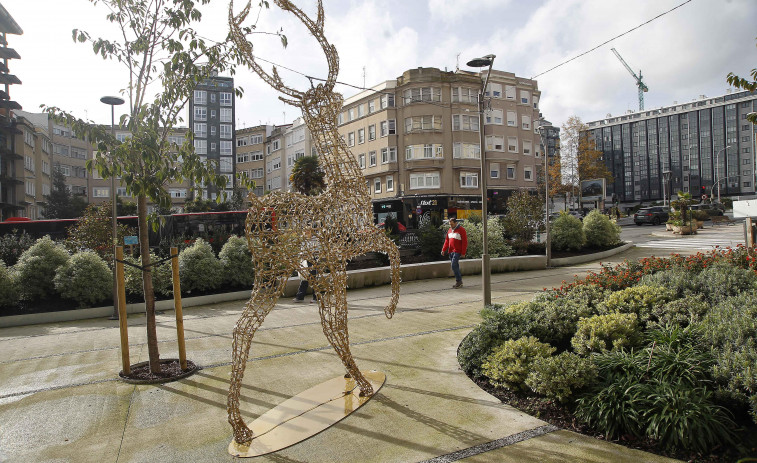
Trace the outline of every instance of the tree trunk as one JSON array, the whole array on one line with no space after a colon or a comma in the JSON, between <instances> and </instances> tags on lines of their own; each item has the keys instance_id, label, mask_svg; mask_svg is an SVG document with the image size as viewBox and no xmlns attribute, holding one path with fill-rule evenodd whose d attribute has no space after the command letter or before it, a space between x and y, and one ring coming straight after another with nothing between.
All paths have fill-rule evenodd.
<instances>
[{"instance_id":1,"label":"tree trunk","mask_svg":"<svg viewBox=\"0 0 757 463\"><path fill-rule=\"evenodd\" d=\"M148 352L150 369L151 373L156 374L160 373L161 370L156 329L155 310L155 301L151 269L149 266L151 262L149 244L149 236L147 220L147 199L145 195L138 195L138 213L139 239L141 259L141 264L144 268L142 273L143 279L143 289L145 302Z\"/></svg>"}]
</instances>

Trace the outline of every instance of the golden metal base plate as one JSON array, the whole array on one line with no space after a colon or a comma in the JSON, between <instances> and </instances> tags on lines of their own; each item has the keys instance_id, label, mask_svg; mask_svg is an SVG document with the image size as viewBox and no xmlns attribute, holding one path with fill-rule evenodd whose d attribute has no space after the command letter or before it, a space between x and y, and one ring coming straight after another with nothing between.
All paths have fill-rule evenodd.
<instances>
[{"instance_id":1,"label":"golden metal base plate","mask_svg":"<svg viewBox=\"0 0 757 463\"><path fill-rule=\"evenodd\" d=\"M359 397L360 391L353 379L339 376L311 388L287 400L259 417L249 425L254 437L249 445L240 445L234 439L230 444L228 450L231 455L239 457L255 457L278 451L298 443L315 435L340 421L359 408L374 396ZM384 373L372 370L362 372L373 387L375 395L384 384L386 377Z\"/></svg>"}]
</instances>

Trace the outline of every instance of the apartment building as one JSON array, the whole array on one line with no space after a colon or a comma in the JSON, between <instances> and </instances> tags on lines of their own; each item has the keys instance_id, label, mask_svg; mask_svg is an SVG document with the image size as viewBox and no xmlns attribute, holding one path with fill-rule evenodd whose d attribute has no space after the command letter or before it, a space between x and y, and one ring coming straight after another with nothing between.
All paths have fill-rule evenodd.
<instances>
[{"instance_id":1,"label":"apartment building","mask_svg":"<svg viewBox=\"0 0 757 463\"><path fill-rule=\"evenodd\" d=\"M23 163L16 163L16 178L23 179L24 195L19 204L23 209L18 210L20 216L28 217L33 220L44 218L45 196L50 194L51 188L51 143L46 131L37 127L30 121L16 114L16 126L17 132L15 144L17 148L16 153L23 158Z\"/></svg>"},{"instance_id":2,"label":"apartment building","mask_svg":"<svg viewBox=\"0 0 757 463\"><path fill-rule=\"evenodd\" d=\"M757 93L743 91L712 98L702 95L692 102L637 112L630 111L624 115L588 123L588 135L593 138L614 178L614 182L607 186L608 199L614 195L619 202L628 204L661 200L680 191L691 193L693 197L716 194L718 185L722 196L755 195L757 138L757 127L746 120L746 115L757 110Z\"/></svg>"},{"instance_id":3,"label":"apartment building","mask_svg":"<svg viewBox=\"0 0 757 463\"><path fill-rule=\"evenodd\" d=\"M24 159L16 150L21 146L18 142L18 131L16 127L17 122L13 114L13 110L20 110L21 106L10 98L10 86L22 83L16 76L10 73L10 59L20 59L19 54L13 49L8 46L8 35L22 35L23 31L13 18L1 4L0 7L0 85L4 86L0 93L0 219L5 220L6 218L21 215L27 208L20 203L25 200L25 181L23 177L19 178L17 165Z\"/></svg>"},{"instance_id":4,"label":"apartment building","mask_svg":"<svg viewBox=\"0 0 757 463\"><path fill-rule=\"evenodd\" d=\"M297 160L307 155L317 155L317 152L312 145L310 134L302 117L299 117L292 122L291 126L284 131L284 140L285 144L284 153L284 157L286 160L283 176L283 188L287 191L291 191L291 182L290 180L294 165Z\"/></svg>"},{"instance_id":5,"label":"apartment building","mask_svg":"<svg viewBox=\"0 0 757 463\"><path fill-rule=\"evenodd\" d=\"M266 167L265 176L265 191L272 191L285 189L288 181L285 169L282 164L286 161L285 154L285 136L286 132L293 124L287 124L274 127L270 134L266 139L265 162Z\"/></svg>"},{"instance_id":6,"label":"apartment building","mask_svg":"<svg viewBox=\"0 0 757 463\"><path fill-rule=\"evenodd\" d=\"M541 162L540 140L535 126L539 116L538 104L540 95L536 81L519 77L512 73L493 70L485 94L486 108L483 127L480 128L477 97L483 83L480 74L463 71L450 72L432 68L418 68L406 71L398 79L387 81L347 99L338 120L339 130L364 173L373 202L375 220L381 222L390 213L407 227L417 227L433 217L445 219L450 216L465 218L473 211L480 211L482 194L480 186L481 162L480 129L484 132L485 146L483 151L488 185L486 193L490 214L504 213L506 200L512 192L521 189L537 189L536 172Z\"/></svg>"},{"instance_id":7,"label":"apartment building","mask_svg":"<svg viewBox=\"0 0 757 463\"><path fill-rule=\"evenodd\" d=\"M235 182L234 168L235 142L235 111L234 82L232 77L222 77L214 74L197 86L189 103L189 112L190 128L193 132L195 149L198 155L204 160L208 159L217 161L217 172L227 177L227 195L231 194ZM215 199L218 193L213 186L202 189L202 195L204 199Z\"/></svg>"},{"instance_id":8,"label":"apartment building","mask_svg":"<svg viewBox=\"0 0 757 463\"><path fill-rule=\"evenodd\" d=\"M246 174L247 178L255 183L254 189L251 191L258 196L262 196L265 191L265 179L266 161L265 157L266 147L266 140L271 134L274 127L270 125L260 125L258 126L237 130L235 134L236 156L236 163L235 170L237 175Z\"/></svg>"}]
</instances>

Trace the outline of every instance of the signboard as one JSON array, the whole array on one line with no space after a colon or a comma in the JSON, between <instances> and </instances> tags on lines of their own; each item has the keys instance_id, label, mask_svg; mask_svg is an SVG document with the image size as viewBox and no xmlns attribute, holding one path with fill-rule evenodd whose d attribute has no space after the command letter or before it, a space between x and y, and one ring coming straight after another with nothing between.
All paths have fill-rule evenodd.
<instances>
[{"instance_id":1,"label":"signboard","mask_svg":"<svg viewBox=\"0 0 757 463\"><path fill-rule=\"evenodd\" d=\"M581 202L587 202L596 201L605 199L606 194L606 187L604 177L599 179L593 179L581 181Z\"/></svg>"},{"instance_id":2,"label":"signboard","mask_svg":"<svg viewBox=\"0 0 757 463\"><path fill-rule=\"evenodd\" d=\"M748 200L736 201L733 202L733 214L734 218L751 217L757 217L757 199Z\"/></svg>"},{"instance_id":3,"label":"signboard","mask_svg":"<svg viewBox=\"0 0 757 463\"><path fill-rule=\"evenodd\" d=\"M139 241L138 240L138 236L125 236L124 239L124 245L137 245Z\"/></svg>"}]
</instances>

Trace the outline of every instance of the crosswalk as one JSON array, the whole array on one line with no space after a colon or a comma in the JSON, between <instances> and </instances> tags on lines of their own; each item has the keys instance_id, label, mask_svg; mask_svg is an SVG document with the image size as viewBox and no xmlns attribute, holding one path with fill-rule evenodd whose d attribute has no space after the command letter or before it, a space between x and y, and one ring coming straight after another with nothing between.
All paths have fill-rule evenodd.
<instances>
[{"instance_id":1,"label":"crosswalk","mask_svg":"<svg viewBox=\"0 0 757 463\"><path fill-rule=\"evenodd\" d=\"M636 243L636 247L645 248L676 249L699 250L704 252L709 251L718 247L723 248L729 247L734 248L740 244L744 244L744 237L730 236L722 237L700 238L688 237L673 238L665 239L653 240L641 243Z\"/></svg>"}]
</instances>

